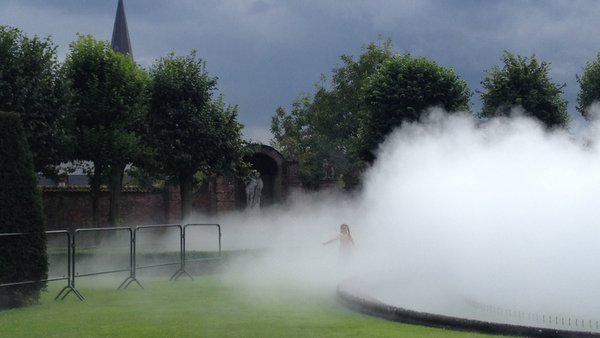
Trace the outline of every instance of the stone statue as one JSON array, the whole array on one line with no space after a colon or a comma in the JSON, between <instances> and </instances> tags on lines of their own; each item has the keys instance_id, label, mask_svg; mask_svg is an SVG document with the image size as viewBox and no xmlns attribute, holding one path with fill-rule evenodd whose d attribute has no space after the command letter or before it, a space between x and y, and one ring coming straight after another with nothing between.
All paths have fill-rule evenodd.
<instances>
[{"instance_id":1,"label":"stone statue","mask_svg":"<svg viewBox=\"0 0 600 338\"><path fill-rule=\"evenodd\" d=\"M260 209L261 198L261 194L263 186L263 182L260 174L257 170L254 175L246 186L246 209Z\"/></svg>"}]
</instances>

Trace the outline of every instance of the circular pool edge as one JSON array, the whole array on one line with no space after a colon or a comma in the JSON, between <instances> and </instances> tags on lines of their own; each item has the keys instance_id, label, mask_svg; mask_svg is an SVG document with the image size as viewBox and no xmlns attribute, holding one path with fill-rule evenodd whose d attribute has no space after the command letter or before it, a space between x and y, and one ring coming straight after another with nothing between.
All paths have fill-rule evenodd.
<instances>
[{"instance_id":1,"label":"circular pool edge","mask_svg":"<svg viewBox=\"0 0 600 338\"><path fill-rule=\"evenodd\" d=\"M386 304L363 293L359 294L349 291L348 287L352 282L347 280L337 286L336 293L339 302L346 307L355 311L389 320L411 324L455 330L514 336L537 337L562 337L577 338L600 337L600 333L581 331L562 330L491 322L455 317L416 311Z\"/></svg>"}]
</instances>

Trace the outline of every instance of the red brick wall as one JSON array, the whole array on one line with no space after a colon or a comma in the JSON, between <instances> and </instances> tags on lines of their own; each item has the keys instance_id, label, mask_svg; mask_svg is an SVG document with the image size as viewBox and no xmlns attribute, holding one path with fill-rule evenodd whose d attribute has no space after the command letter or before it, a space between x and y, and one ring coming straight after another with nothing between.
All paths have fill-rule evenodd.
<instances>
[{"instance_id":1,"label":"red brick wall","mask_svg":"<svg viewBox=\"0 0 600 338\"><path fill-rule=\"evenodd\" d=\"M178 187L174 185L167 185L163 193L165 198L164 203L165 219L165 223L176 224L180 222L181 218L181 209L180 192Z\"/></svg>"},{"instance_id":2,"label":"red brick wall","mask_svg":"<svg viewBox=\"0 0 600 338\"><path fill-rule=\"evenodd\" d=\"M215 184L216 202L216 213L227 211L235 210L235 189L234 180L230 178L218 177Z\"/></svg>"},{"instance_id":3,"label":"red brick wall","mask_svg":"<svg viewBox=\"0 0 600 338\"><path fill-rule=\"evenodd\" d=\"M167 186L164 190L146 191L138 189L125 189L120 196L120 226L132 226L148 224L180 223L181 207L179 189L175 186ZM92 208L92 198L88 187L69 187L43 187L42 192L45 218L47 230L70 230L93 227ZM193 207L195 213L212 214L217 213L217 202L213 184L209 184L205 187L201 187L194 195ZM107 222L109 203L109 194L106 190L100 194L99 206L100 226L106 226Z\"/></svg>"},{"instance_id":4,"label":"red brick wall","mask_svg":"<svg viewBox=\"0 0 600 338\"><path fill-rule=\"evenodd\" d=\"M91 192L83 190L78 191L54 189L50 191L43 190L43 203L47 230L70 230L81 228L93 227L92 214L92 201ZM120 220L122 225L160 224L165 223L165 209L163 191L156 192L122 192L120 202ZM99 205L100 225L105 226L107 221L109 202L109 192L102 192L100 198Z\"/></svg>"},{"instance_id":5,"label":"red brick wall","mask_svg":"<svg viewBox=\"0 0 600 338\"><path fill-rule=\"evenodd\" d=\"M125 188L121 195L120 204L120 223L124 226L131 226L147 224L181 223L181 206L179 188L173 185L167 185L163 190L145 191L139 188ZM93 226L92 215L92 201L89 187L75 186L58 187L52 186L45 186L42 190L47 230L70 230ZM245 195L243 183L239 182L236 190L235 178L219 177L202 185L194 192L192 206L194 214L212 215L227 212L245 207ZM295 161L286 160L278 151L271 147L263 145L255 145L255 151L271 159L277 167L278 178L274 179L276 186L272 187L274 203L281 202L295 190L302 190L299 176L299 164ZM100 196L99 207L100 222L101 226L107 226L109 195L105 190ZM236 192L238 197L242 196L242 201L236 201ZM335 182L328 182L334 187Z\"/></svg>"},{"instance_id":6,"label":"red brick wall","mask_svg":"<svg viewBox=\"0 0 600 338\"><path fill-rule=\"evenodd\" d=\"M167 185L164 189L148 191L138 188L125 188L120 197L120 226L131 226L153 224L176 224L181 222L181 207L179 187L174 185ZM91 194L88 187L82 186L68 186L64 187L44 186L42 190L45 217L47 230L70 230L93 227ZM192 205L194 214L213 215L228 212L240 207L236 202L236 191L235 180L231 178L220 177L200 186L194 193ZM102 191L99 202L100 226L107 226L107 220L109 204L109 191Z\"/></svg>"}]
</instances>

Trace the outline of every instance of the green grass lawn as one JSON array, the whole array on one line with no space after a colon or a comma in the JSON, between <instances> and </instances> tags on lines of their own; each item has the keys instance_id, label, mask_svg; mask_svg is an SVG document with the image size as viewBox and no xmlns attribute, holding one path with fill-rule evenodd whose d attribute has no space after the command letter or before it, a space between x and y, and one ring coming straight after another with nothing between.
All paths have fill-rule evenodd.
<instances>
[{"instance_id":1,"label":"green grass lawn","mask_svg":"<svg viewBox=\"0 0 600 338\"><path fill-rule=\"evenodd\" d=\"M39 305L14 310L0 311L0 337L233 337L486 337L479 334L444 330L392 322L360 314L347 309L337 303L335 293L331 290L312 290L285 286L271 287L248 286L229 277L216 275L196 277L194 281L183 278L175 282L161 281L145 281L143 290L133 284L126 290L115 290L120 281L111 281L109 286L101 286L97 279L77 279L78 288L86 297L85 301L79 301L72 293L63 301L52 300L65 283L51 282Z\"/></svg>"}]
</instances>

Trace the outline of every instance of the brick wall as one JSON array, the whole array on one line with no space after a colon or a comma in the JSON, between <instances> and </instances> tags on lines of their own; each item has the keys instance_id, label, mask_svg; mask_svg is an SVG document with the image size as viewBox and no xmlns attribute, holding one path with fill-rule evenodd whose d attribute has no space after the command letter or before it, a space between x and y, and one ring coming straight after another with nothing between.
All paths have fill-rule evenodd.
<instances>
[{"instance_id":1,"label":"brick wall","mask_svg":"<svg viewBox=\"0 0 600 338\"><path fill-rule=\"evenodd\" d=\"M93 227L92 210L92 198L88 187L43 187L42 192L45 218L47 230L72 230L78 228L84 228ZM125 191L121 193L120 206L120 220L122 225L160 224L165 222L165 212L164 193L160 191ZM100 196L99 205L100 225L105 226L107 222L109 203L109 191L102 191Z\"/></svg>"},{"instance_id":2,"label":"brick wall","mask_svg":"<svg viewBox=\"0 0 600 338\"><path fill-rule=\"evenodd\" d=\"M120 222L122 226L131 226L149 224L180 223L181 206L178 186L168 186L164 189L147 191L139 188L127 188L122 191L120 198ZM42 187L43 204L47 230L70 230L93 227L92 208L92 199L89 187L74 186L60 187ZM193 206L195 212L206 214L215 214L217 203L213 184L208 184L204 187L200 187L194 195ZM100 226L106 226L109 206L109 191L102 191L100 197L99 204Z\"/></svg>"},{"instance_id":3,"label":"brick wall","mask_svg":"<svg viewBox=\"0 0 600 338\"><path fill-rule=\"evenodd\" d=\"M168 185L163 189L147 190L137 187L127 187L123 189L120 198L120 226L131 226L153 224L176 224L181 222L181 207L179 187L174 185ZM41 186L47 230L70 230L93 227L92 210L92 197L88 186ZM228 177L218 177L202 185L194 192L192 206L194 214L213 215L228 212L245 206L245 199L236 202L236 193L245 196L243 185L236 190L236 180ZM298 167L297 162L288 161L287 165L283 168L284 172L279 182L280 196L276 196L275 203L282 202L294 189L301 189L301 184L298 178ZM107 222L109 203L109 192L105 189L101 193L99 203L100 226L107 226Z\"/></svg>"}]
</instances>

